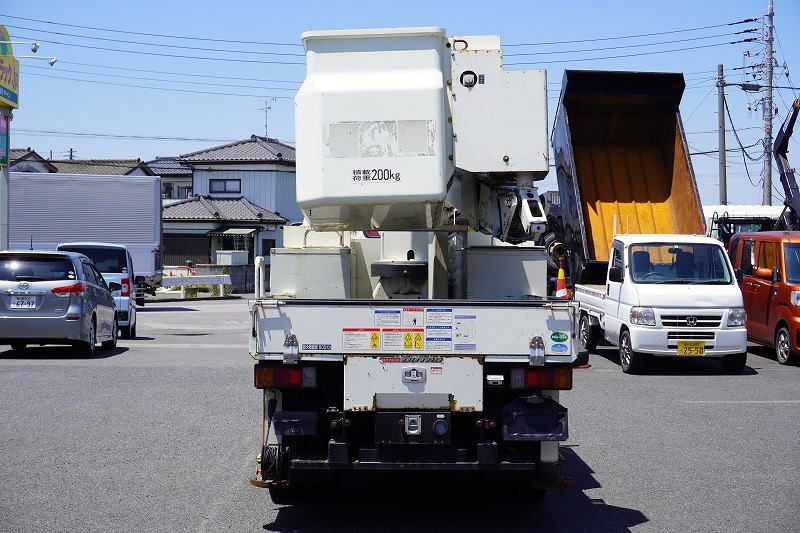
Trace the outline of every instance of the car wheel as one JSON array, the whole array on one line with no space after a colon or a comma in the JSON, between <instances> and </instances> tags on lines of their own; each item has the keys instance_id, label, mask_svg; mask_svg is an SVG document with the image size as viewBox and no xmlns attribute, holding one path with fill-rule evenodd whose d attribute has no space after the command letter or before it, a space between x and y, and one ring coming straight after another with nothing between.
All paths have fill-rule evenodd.
<instances>
[{"instance_id":1,"label":"car wheel","mask_svg":"<svg viewBox=\"0 0 800 533\"><path fill-rule=\"evenodd\" d=\"M792 363L795 358L792 353L789 329L785 326L782 326L777 332L775 336L774 344L776 352L776 356L777 360L780 364L785 365Z\"/></svg>"},{"instance_id":2,"label":"car wheel","mask_svg":"<svg viewBox=\"0 0 800 533\"><path fill-rule=\"evenodd\" d=\"M102 344L103 349L110 350L116 348L118 337L118 333L119 329L118 322L116 315L115 315L113 320L112 329L112 336L111 340L105 341Z\"/></svg>"},{"instance_id":3,"label":"car wheel","mask_svg":"<svg viewBox=\"0 0 800 533\"><path fill-rule=\"evenodd\" d=\"M140 307L144 307L145 305L145 300L142 296L142 298L136 298L136 305Z\"/></svg>"},{"instance_id":4,"label":"car wheel","mask_svg":"<svg viewBox=\"0 0 800 533\"><path fill-rule=\"evenodd\" d=\"M722 365L726 373L731 374L740 374L746 366L746 353L741 353L737 354L732 354L724 356L721 360Z\"/></svg>"},{"instance_id":5,"label":"car wheel","mask_svg":"<svg viewBox=\"0 0 800 533\"><path fill-rule=\"evenodd\" d=\"M620 336L619 345L619 351L620 365L624 373L633 374L641 372L644 366L644 355L633 351L629 330L623 330Z\"/></svg>"},{"instance_id":6,"label":"car wheel","mask_svg":"<svg viewBox=\"0 0 800 533\"><path fill-rule=\"evenodd\" d=\"M12 350L18 351L22 351L26 349L27 345L28 344L22 343L13 343L10 345Z\"/></svg>"},{"instance_id":7,"label":"car wheel","mask_svg":"<svg viewBox=\"0 0 800 533\"><path fill-rule=\"evenodd\" d=\"M95 348L96 346L96 324L94 316L90 324L88 339L87 341L80 341L75 343L74 348L78 354L84 357L91 358L95 356L96 352Z\"/></svg>"},{"instance_id":8,"label":"car wheel","mask_svg":"<svg viewBox=\"0 0 800 533\"><path fill-rule=\"evenodd\" d=\"M579 327L579 337L581 349L592 353L596 348L598 339L596 328L591 325L591 321L588 314L584 313L580 318Z\"/></svg>"}]
</instances>

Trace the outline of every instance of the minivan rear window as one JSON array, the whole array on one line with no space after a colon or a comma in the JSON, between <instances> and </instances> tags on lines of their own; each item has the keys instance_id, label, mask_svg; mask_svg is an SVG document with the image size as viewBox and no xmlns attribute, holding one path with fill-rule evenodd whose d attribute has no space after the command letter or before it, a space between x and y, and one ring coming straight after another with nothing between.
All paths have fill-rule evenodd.
<instances>
[{"instance_id":1,"label":"minivan rear window","mask_svg":"<svg viewBox=\"0 0 800 533\"><path fill-rule=\"evenodd\" d=\"M109 248L74 246L60 246L59 250L78 252L90 258L101 273L127 273L127 259L126 250L119 248Z\"/></svg>"},{"instance_id":2,"label":"minivan rear window","mask_svg":"<svg viewBox=\"0 0 800 533\"><path fill-rule=\"evenodd\" d=\"M72 262L67 258L55 256L24 256L2 255L0 259L0 281L48 281L76 279L75 270Z\"/></svg>"}]
</instances>

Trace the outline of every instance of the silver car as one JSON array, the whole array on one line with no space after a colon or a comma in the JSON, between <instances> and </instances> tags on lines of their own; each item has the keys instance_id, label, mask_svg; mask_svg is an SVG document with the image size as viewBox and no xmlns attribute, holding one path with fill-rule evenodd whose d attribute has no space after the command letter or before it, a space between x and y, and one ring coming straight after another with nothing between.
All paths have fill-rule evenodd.
<instances>
[{"instance_id":1,"label":"silver car","mask_svg":"<svg viewBox=\"0 0 800 533\"><path fill-rule=\"evenodd\" d=\"M0 345L9 343L14 350L24 350L28 344L71 344L80 355L94 357L96 344L99 340L106 349L114 348L117 342L118 328L114 299L111 292L115 287L109 287L90 259L81 254L70 252L6 251L0 253Z\"/></svg>"}]
</instances>

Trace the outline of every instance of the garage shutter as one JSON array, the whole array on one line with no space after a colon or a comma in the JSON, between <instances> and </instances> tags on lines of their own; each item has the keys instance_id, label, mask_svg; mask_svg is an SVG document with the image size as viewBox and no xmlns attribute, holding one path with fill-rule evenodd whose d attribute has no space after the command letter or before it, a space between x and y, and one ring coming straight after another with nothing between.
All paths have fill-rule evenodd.
<instances>
[{"instance_id":1,"label":"garage shutter","mask_svg":"<svg viewBox=\"0 0 800 533\"><path fill-rule=\"evenodd\" d=\"M194 264L205 264L210 263L210 244L209 237L205 235L173 234L163 234L163 264L166 266L180 266L185 265L187 260L192 260Z\"/></svg>"}]
</instances>

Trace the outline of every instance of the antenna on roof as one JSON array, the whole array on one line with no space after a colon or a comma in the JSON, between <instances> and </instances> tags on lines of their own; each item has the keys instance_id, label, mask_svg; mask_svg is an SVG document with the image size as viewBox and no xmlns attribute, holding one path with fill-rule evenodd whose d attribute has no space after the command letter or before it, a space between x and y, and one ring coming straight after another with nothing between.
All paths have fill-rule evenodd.
<instances>
[{"instance_id":1,"label":"antenna on roof","mask_svg":"<svg viewBox=\"0 0 800 533\"><path fill-rule=\"evenodd\" d=\"M276 102L276 98L271 98L266 100L265 101L265 107L263 108L259 108L260 110L264 110L265 112L265 135L268 139L269 138L268 131L268 114L271 109L272 109L270 105L269 106L269 101Z\"/></svg>"},{"instance_id":2,"label":"antenna on roof","mask_svg":"<svg viewBox=\"0 0 800 533\"><path fill-rule=\"evenodd\" d=\"M31 233L30 240L30 250L33 251L33 236Z\"/></svg>"}]
</instances>

